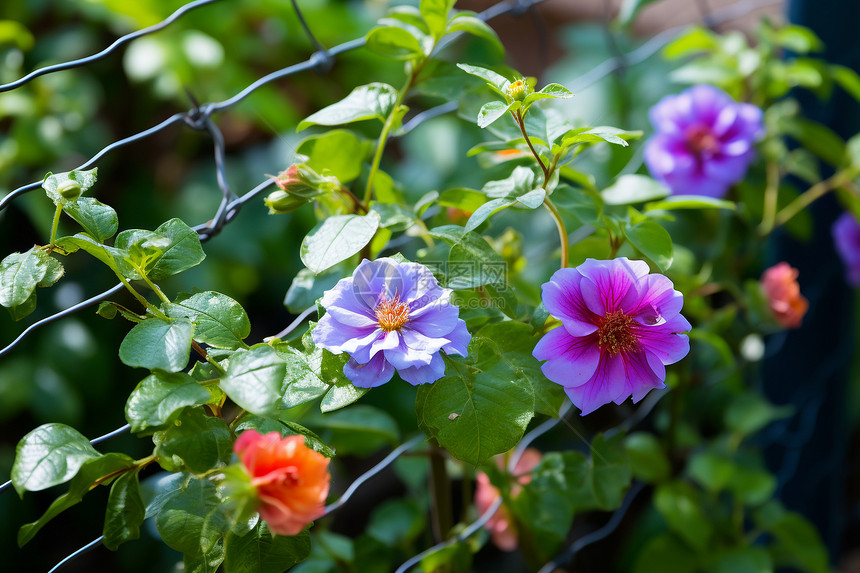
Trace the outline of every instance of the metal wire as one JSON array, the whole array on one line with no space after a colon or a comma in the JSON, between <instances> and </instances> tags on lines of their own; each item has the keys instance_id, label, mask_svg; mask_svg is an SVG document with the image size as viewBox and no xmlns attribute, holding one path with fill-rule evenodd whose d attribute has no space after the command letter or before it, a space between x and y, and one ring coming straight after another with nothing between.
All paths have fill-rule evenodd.
<instances>
[{"instance_id":1,"label":"metal wire","mask_svg":"<svg viewBox=\"0 0 860 573\"><path fill-rule=\"evenodd\" d=\"M60 569L65 564L82 555L101 544L105 536L101 536L69 555L53 567L48 573L54 573Z\"/></svg>"}]
</instances>

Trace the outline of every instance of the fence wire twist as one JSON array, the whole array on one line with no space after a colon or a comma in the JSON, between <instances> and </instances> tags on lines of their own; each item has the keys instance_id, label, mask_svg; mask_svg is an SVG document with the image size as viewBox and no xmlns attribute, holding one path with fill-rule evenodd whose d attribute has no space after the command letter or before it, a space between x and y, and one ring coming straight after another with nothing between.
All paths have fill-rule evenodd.
<instances>
[{"instance_id":1,"label":"fence wire twist","mask_svg":"<svg viewBox=\"0 0 860 573\"><path fill-rule=\"evenodd\" d=\"M291 0L301 27L316 51L306 60L275 71L257 80L227 100L196 105L187 111L174 114L155 126L108 144L75 170L88 169L111 151L142 140L181 122L193 130L205 132L212 138L216 178L221 197L217 210L208 222L193 227L203 243L212 239L238 215L243 205L269 188L274 182L268 178L240 196L231 190L226 177L224 137L211 116L236 105L262 86L304 71L329 72L338 55L364 46L366 39L360 38L326 49L317 40L308 26L296 1ZM86 65L103 59L134 39L160 31L191 10L221 0L196 0L181 7L163 21L147 28L122 36L102 51L87 57L38 69L13 82L0 85L0 93L15 89L41 76ZM644 62L676 37L687 26L679 26L660 33L635 50L609 58L583 75L571 86L575 92L584 90L615 71ZM617 528L633 499L642 489L641 484L635 484L628 493L621 507L613 513L602 528L573 542L539 571L546 573L570 561L580 549L609 535ZM37 329L105 300L123 289L123 284L119 284L101 293L31 324L0 352L1 359ZM357 478L339 499L325 508L327 515L345 504L360 486L394 462L400 455L419 444L422 438L416 437L398 447L372 468ZM498 501L476 520L464 528L460 534L425 550L402 564L395 573L405 573L429 554L468 538L485 525L502 503ZM703 15L708 27L714 27L766 6L777 4L782 0L740 0L733 4ZM477 15L486 21L504 14L520 16L545 0L507 0L498 3ZM548 420L525 435L509 460L509 471L513 469L525 449L531 442L563 421L572 406L568 402L557 419ZM458 110L457 102L448 102L415 114L394 136L402 136L429 119ZM630 429L647 416L662 394L644 403L631 418L607 433ZM38 181L19 187L0 199L0 212L21 196L40 187L42 182ZM72 560L98 546L104 537L99 537L68 556L51 569L53 573ZM315 309L311 306L277 336L283 336L295 329ZM127 432L130 426L126 425L90 441L94 445ZM544 25L532 9L535 26ZM0 486L0 493L12 486L9 480ZM439 48L453 40L446 39Z\"/></svg>"}]
</instances>

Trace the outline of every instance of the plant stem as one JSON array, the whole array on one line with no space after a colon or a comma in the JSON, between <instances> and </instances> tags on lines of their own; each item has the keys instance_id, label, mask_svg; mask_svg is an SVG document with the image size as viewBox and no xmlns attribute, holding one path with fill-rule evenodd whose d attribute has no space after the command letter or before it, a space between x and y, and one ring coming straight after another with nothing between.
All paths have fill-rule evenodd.
<instances>
[{"instance_id":1,"label":"plant stem","mask_svg":"<svg viewBox=\"0 0 860 573\"><path fill-rule=\"evenodd\" d=\"M767 234L777 227L783 225L812 203L834 189L839 187L852 178L843 171L840 171L829 178L814 185L786 206L775 215L773 227L767 231Z\"/></svg>"},{"instance_id":2,"label":"plant stem","mask_svg":"<svg viewBox=\"0 0 860 573\"><path fill-rule=\"evenodd\" d=\"M528 146L539 165L544 175L544 181L543 185L545 189L551 174L541 159L540 156L532 144L525 129L524 120L520 110L518 108L515 113L512 112L514 119L525 139Z\"/></svg>"},{"instance_id":3,"label":"plant stem","mask_svg":"<svg viewBox=\"0 0 860 573\"><path fill-rule=\"evenodd\" d=\"M56 238L61 213L63 212L62 204L58 204L56 208L52 223L48 252L50 252L53 248Z\"/></svg>"},{"instance_id":4,"label":"plant stem","mask_svg":"<svg viewBox=\"0 0 860 573\"><path fill-rule=\"evenodd\" d=\"M117 272L116 274L123 285L144 307L152 312L158 317L167 321L167 316L162 313L157 307L153 305L144 297L133 288L126 278Z\"/></svg>"},{"instance_id":5,"label":"plant stem","mask_svg":"<svg viewBox=\"0 0 860 573\"><path fill-rule=\"evenodd\" d=\"M766 179L767 183L764 195L763 214L762 221L759 228L760 234L765 235L772 231L776 214L778 202L779 167L777 163L773 161L768 161L766 165Z\"/></svg>"},{"instance_id":6,"label":"plant stem","mask_svg":"<svg viewBox=\"0 0 860 573\"><path fill-rule=\"evenodd\" d=\"M151 281L145 273L138 269L138 271L144 281L156 294L164 303L170 303L169 299L161 290L156 284Z\"/></svg>"},{"instance_id":7,"label":"plant stem","mask_svg":"<svg viewBox=\"0 0 860 573\"><path fill-rule=\"evenodd\" d=\"M552 216L558 229L561 246L561 268L566 268L568 265L568 249L569 251L568 235L564 223L558 210L552 201L547 197L544 201L543 205L545 206Z\"/></svg>"},{"instance_id":8,"label":"plant stem","mask_svg":"<svg viewBox=\"0 0 860 573\"><path fill-rule=\"evenodd\" d=\"M368 207L346 187L342 185L340 192L348 196L353 202L355 206L366 214L368 211Z\"/></svg>"},{"instance_id":9,"label":"plant stem","mask_svg":"<svg viewBox=\"0 0 860 573\"><path fill-rule=\"evenodd\" d=\"M433 534L437 543L446 539L453 525L453 520L451 504L451 484L447 474L443 451L435 440L431 440L430 475L431 498L432 502L431 510Z\"/></svg>"}]
</instances>

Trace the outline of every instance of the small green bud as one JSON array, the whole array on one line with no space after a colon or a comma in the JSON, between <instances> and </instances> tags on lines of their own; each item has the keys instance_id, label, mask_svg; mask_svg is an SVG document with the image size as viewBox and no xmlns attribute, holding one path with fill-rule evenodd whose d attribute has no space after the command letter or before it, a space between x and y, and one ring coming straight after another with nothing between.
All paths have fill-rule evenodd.
<instances>
[{"instance_id":1,"label":"small green bud","mask_svg":"<svg viewBox=\"0 0 860 573\"><path fill-rule=\"evenodd\" d=\"M284 214L294 211L306 203L307 199L290 194L282 190L271 192L264 200L264 204L269 208L269 214Z\"/></svg>"},{"instance_id":2,"label":"small green bud","mask_svg":"<svg viewBox=\"0 0 860 573\"><path fill-rule=\"evenodd\" d=\"M522 101L533 92L533 88L522 79L511 83L507 90L509 95L516 101Z\"/></svg>"},{"instance_id":3,"label":"small green bud","mask_svg":"<svg viewBox=\"0 0 860 573\"><path fill-rule=\"evenodd\" d=\"M57 186L57 191L62 197L68 201L75 201L82 195L82 188L78 182L70 179L66 179Z\"/></svg>"}]
</instances>

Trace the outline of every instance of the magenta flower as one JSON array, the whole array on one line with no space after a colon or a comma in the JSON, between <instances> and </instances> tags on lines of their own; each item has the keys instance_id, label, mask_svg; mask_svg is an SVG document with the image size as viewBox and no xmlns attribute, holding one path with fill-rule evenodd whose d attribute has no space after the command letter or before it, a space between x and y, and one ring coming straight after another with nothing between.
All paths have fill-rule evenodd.
<instances>
[{"instance_id":1,"label":"magenta flower","mask_svg":"<svg viewBox=\"0 0 860 573\"><path fill-rule=\"evenodd\" d=\"M744 178L749 165L755 157L754 143L763 134L762 111L752 104L738 103L722 90L709 85L697 85L677 95L668 95L650 109L650 120L657 133L646 143L644 154L645 162L652 176L665 184L676 194L690 194L723 197L731 186Z\"/></svg>"},{"instance_id":2,"label":"magenta flower","mask_svg":"<svg viewBox=\"0 0 860 573\"><path fill-rule=\"evenodd\" d=\"M348 353L350 358L342 371L356 386L366 388L380 386L390 380L396 369L401 378L413 385L431 383L444 376L445 364L440 352L465 356L471 338L464 321L459 318L459 308L450 302L451 289L441 288L429 269L423 265L409 262L400 263L389 257L373 261L363 260L351 277L341 279L332 289L325 292L320 304L327 310L311 333L315 344L335 354Z\"/></svg>"},{"instance_id":3,"label":"magenta flower","mask_svg":"<svg viewBox=\"0 0 860 573\"><path fill-rule=\"evenodd\" d=\"M860 286L860 224L851 213L846 212L838 218L832 227L832 233L836 249L845 267L846 277L847 282L854 287Z\"/></svg>"},{"instance_id":4,"label":"magenta flower","mask_svg":"<svg viewBox=\"0 0 860 573\"><path fill-rule=\"evenodd\" d=\"M604 261L589 259L575 269L565 268L558 271L542 287L542 300L550 314L561 320L562 326L549 331L537 344L533 353L538 360L546 360L541 369L549 379L565 387L565 392L584 415L611 401L620 404L630 395L636 403L652 389L665 387L665 366L681 360L689 351L689 338L684 333L692 327L680 313L683 303L682 294L674 289L671 281L663 275L650 273L646 262L618 258Z\"/></svg>"}]
</instances>

